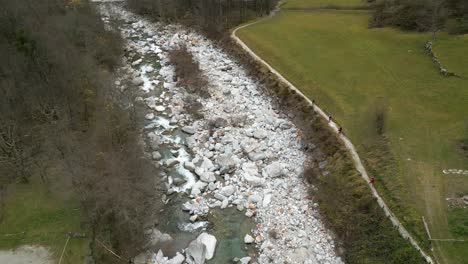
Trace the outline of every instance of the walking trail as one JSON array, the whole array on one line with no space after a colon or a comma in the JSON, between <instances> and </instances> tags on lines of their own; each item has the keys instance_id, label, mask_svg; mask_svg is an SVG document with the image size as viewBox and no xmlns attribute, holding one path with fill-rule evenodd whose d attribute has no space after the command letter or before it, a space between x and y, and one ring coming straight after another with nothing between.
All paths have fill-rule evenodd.
<instances>
[{"instance_id":1,"label":"walking trail","mask_svg":"<svg viewBox=\"0 0 468 264\"><path fill-rule=\"evenodd\" d=\"M373 195L382 209L383 209L386 215L397 228L401 236L408 240L412 245L412 246L418 250L428 263L436 263L428 254L423 251L417 242L409 233L394 214L389 208L379 194L371 182L369 176L351 140L343 134L340 133L338 136L342 141L346 148L350 153L353 159L356 169L367 183ZM274 12L269 16L244 25L239 26L232 31L231 36L232 39L255 60L268 68L270 72L274 74L280 81L284 83L292 90L296 92L304 98L314 109L321 117L328 121L329 115L301 92L301 91L269 64L249 48L236 34L238 30L242 29L266 20L270 18L279 10L280 3ZM332 121L327 124L338 133L339 125Z\"/></svg>"}]
</instances>

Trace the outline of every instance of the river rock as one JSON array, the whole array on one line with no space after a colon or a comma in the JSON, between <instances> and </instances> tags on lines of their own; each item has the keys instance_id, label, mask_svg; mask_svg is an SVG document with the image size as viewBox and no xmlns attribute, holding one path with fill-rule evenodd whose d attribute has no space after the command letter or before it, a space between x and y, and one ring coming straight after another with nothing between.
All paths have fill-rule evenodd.
<instances>
[{"instance_id":1,"label":"river rock","mask_svg":"<svg viewBox=\"0 0 468 264\"><path fill-rule=\"evenodd\" d=\"M164 163L166 167L171 167L179 163L180 162L176 159L167 159Z\"/></svg>"},{"instance_id":2,"label":"river rock","mask_svg":"<svg viewBox=\"0 0 468 264\"><path fill-rule=\"evenodd\" d=\"M229 173L236 165L236 163L232 157L232 155L220 155L216 160L217 165L220 167L220 170L219 170L221 174Z\"/></svg>"},{"instance_id":3,"label":"river rock","mask_svg":"<svg viewBox=\"0 0 468 264\"><path fill-rule=\"evenodd\" d=\"M266 154L262 152L250 152L252 153L248 153L248 158L252 161L254 161L263 160L267 158Z\"/></svg>"},{"instance_id":4,"label":"river rock","mask_svg":"<svg viewBox=\"0 0 468 264\"><path fill-rule=\"evenodd\" d=\"M211 191L213 191L217 189L217 185L213 182L210 182L208 185L208 189Z\"/></svg>"},{"instance_id":5,"label":"river rock","mask_svg":"<svg viewBox=\"0 0 468 264\"><path fill-rule=\"evenodd\" d=\"M169 234L163 233L159 230L156 228L154 228L150 230L149 240L149 244L152 246L154 246L159 243L163 243L168 241L172 241L173 239Z\"/></svg>"},{"instance_id":6,"label":"river rock","mask_svg":"<svg viewBox=\"0 0 468 264\"><path fill-rule=\"evenodd\" d=\"M180 254L182 253L177 252L176 254L177 255L172 258L173 259L168 260L167 264L181 264L183 263L185 259L184 255Z\"/></svg>"},{"instance_id":7,"label":"river rock","mask_svg":"<svg viewBox=\"0 0 468 264\"><path fill-rule=\"evenodd\" d=\"M135 78L132 80L132 84L136 86L139 86L143 84L144 82L144 80L142 78L138 77L136 78Z\"/></svg>"},{"instance_id":8,"label":"river rock","mask_svg":"<svg viewBox=\"0 0 468 264\"><path fill-rule=\"evenodd\" d=\"M220 209L221 207L221 209L225 209L229 204L229 203L228 199L224 199L222 202Z\"/></svg>"},{"instance_id":9,"label":"river rock","mask_svg":"<svg viewBox=\"0 0 468 264\"><path fill-rule=\"evenodd\" d=\"M219 193L215 193L214 196L215 199L222 201L226 199L227 198L223 195Z\"/></svg>"},{"instance_id":10,"label":"river rock","mask_svg":"<svg viewBox=\"0 0 468 264\"><path fill-rule=\"evenodd\" d=\"M263 139L267 137L267 132L265 130L261 129L257 129L253 134L253 137L257 139Z\"/></svg>"},{"instance_id":11,"label":"river rock","mask_svg":"<svg viewBox=\"0 0 468 264\"><path fill-rule=\"evenodd\" d=\"M244 172L253 176L257 176L259 174L257 165L255 163L251 162L246 162L242 164L242 168L243 172Z\"/></svg>"},{"instance_id":12,"label":"river rock","mask_svg":"<svg viewBox=\"0 0 468 264\"><path fill-rule=\"evenodd\" d=\"M186 248L187 259L189 259L195 264L205 264L206 246L202 242L197 239L190 242L190 243L187 249Z\"/></svg>"},{"instance_id":13,"label":"river rock","mask_svg":"<svg viewBox=\"0 0 468 264\"><path fill-rule=\"evenodd\" d=\"M214 127L218 128L222 128L227 126L228 122L226 119L222 118L219 118L219 117L212 121L212 122L214 126Z\"/></svg>"},{"instance_id":14,"label":"river rock","mask_svg":"<svg viewBox=\"0 0 468 264\"><path fill-rule=\"evenodd\" d=\"M197 181L192 187L191 191L191 195L197 196L201 194L201 193L206 187L207 185L208 184L202 181Z\"/></svg>"},{"instance_id":15,"label":"river rock","mask_svg":"<svg viewBox=\"0 0 468 264\"><path fill-rule=\"evenodd\" d=\"M267 207L271 202L272 194L266 194L263 199L262 205L263 207Z\"/></svg>"},{"instance_id":16,"label":"river rock","mask_svg":"<svg viewBox=\"0 0 468 264\"><path fill-rule=\"evenodd\" d=\"M258 146L258 143L253 140L254 141L250 140L249 141L245 140L247 141L242 141L240 144L242 149L244 153L248 154L255 150Z\"/></svg>"},{"instance_id":17,"label":"river rock","mask_svg":"<svg viewBox=\"0 0 468 264\"><path fill-rule=\"evenodd\" d=\"M251 260L251 257L244 257L240 259L239 262L241 264L249 264Z\"/></svg>"},{"instance_id":18,"label":"river rock","mask_svg":"<svg viewBox=\"0 0 468 264\"><path fill-rule=\"evenodd\" d=\"M196 141L194 137L192 136L188 137L185 140L185 145L189 148L191 149L195 147L196 145Z\"/></svg>"},{"instance_id":19,"label":"river rock","mask_svg":"<svg viewBox=\"0 0 468 264\"><path fill-rule=\"evenodd\" d=\"M262 201L262 197L259 195L254 194L254 195L249 196L248 201L249 203L253 203L257 204L261 202Z\"/></svg>"},{"instance_id":20,"label":"river rock","mask_svg":"<svg viewBox=\"0 0 468 264\"><path fill-rule=\"evenodd\" d=\"M268 175L269 176L273 178L279 177L283 176L283 168L281 163L277 162L273 162L272 164L268 165L265 169L265 170Z\"/></svg>"},{"instance_id":21,"label":"river rock","mask_svg":"<svg viewBox=\"0 0 468 264\"><path fill-rule=\"evenodd\" d=\"M191 162L184 162L184 168L192 172L194 172L196 168L194 164Z\"/></svg>"},{"instance_id":22,"label":"river rock","mask_svg":"<svg viewBox=\"0 0 468 264\"><path fill-rule=\"evenodd\" d=\"M244 180L256 187L258 187L264 185L265 181L264 179L259 177L253 176L247 173L244 173L243 176Z\"/></svg>"},{"instance_id":23,"label":"river rock","mask_svg":"<svg viewBox=\"0 0 468 264\"><path fill-rule=\"evenodd\" d=\"M165 111L165 107L160 105L156 105L154 109L159 112L161 112Z\"/></svg>"},{"instance_id":24,"label":"river rock","mask_svg":"<svg viewBox=\"0 0 468 264\"><path fill-rule=\"evenodd\" d=\"M235 192L236 188L234 186L230 185L224 187L219 191L220 193L221 194L226 197L229 197Z\"/></svg>"},{"instance_id":25,"label":"river rock","mask_svg":"<svg viewBox=\"0 0 468 264\"><path fill-rule=\"evenodd\" d=\"M206 248L205 255L205 259L209 260L213 258L215 252L217 241L216 237L207 233L204 232L198 236L197 241L201 242L205 247Z\"/></svg>"},{"instance_id":26,"label":"river rock","mask_svg":"<svg viewBox=\"0 0 468 264\"><path fill-rule=\"evenodd\" d=\"M248 234L246 234L244 238L244 243L249 244L253 243L254 242L254 238Z\"/></svg>"},{"instance_id":27,"label":"river rock","mask_svg":"<svg viewBox=\"0 0 468 264\"><path fill-rule=\"evenodd\" d=\"M214 166L213 162L209 159L205 157L204 156L203 161L201 165L201 169L202 168L206 171L210 171L212 170Z\"/></svg>"},{"instance_id":28,"label":"river rock","mask_svg":"<svg viewBox=\"0 0 468 264\"><path fill-rule=\"evenodd\" d=\"M138 59L132 62L132 66L136 66L140 64L141 64L142 60L143 59Z\"/></svg>"},{"instance_id":29,"label":"river rock","mask_svg":"<svg viewBox=\"0 0 468 264\"><path fill-rule=\"evenodd\" d=\"M159 151L153 151L152 154L152 159L155 160L159 160L163 157L162 156Z\"/></svg>"},{"instance_id":30,"label":"river rock","mask_svg":"<svg viewBox=\"0 0 468 264\"><path fill-rule=\"evenodd\" d=\"M153 120L155 117L154 113L149 113L145 115L145 119L149 120Z\"/></svg>"},{"instance_id":31,"label":"river rock","mask_svg":"<svg viewBox=\"0 0 468 264\"><path fill-rule=\"evenodd\" d=\"M205 182L208 183L216 181L216 178L213 172L210 172L209 171L202 173L202 175L200 176L200 180Z\"/></svg>"},{"instance_id":32,"label":"river rock","mask_svg":"<svg viewBox=\"0 0 468 264\"><path fill-rule=\"evenodd\" d=\"M180 186L186 183L187 181L186 179L180 178L174 178L174 181L173 182L175 186Z\"/></svg>"},{"instance_id":33,"label":"river rock","mask_svg":"<svg viewBox=\"0 0 468 264\"><path fill-rule=\"evenodd\" d=\"M194 127L188 126L184 126L183 128L182 126L182 131L186 133L191 135L195 134L196 131Z\"/></svg>"}]
</instances>

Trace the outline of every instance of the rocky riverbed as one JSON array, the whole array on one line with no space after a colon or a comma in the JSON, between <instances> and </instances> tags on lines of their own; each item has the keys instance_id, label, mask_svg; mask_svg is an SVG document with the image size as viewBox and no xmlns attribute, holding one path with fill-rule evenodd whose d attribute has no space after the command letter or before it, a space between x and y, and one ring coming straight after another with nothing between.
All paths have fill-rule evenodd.
<instances>
[{"instance_id":1,"label":"rocky riverbed","mask_svg":"<svg viewBox=\"0 0 468 264\"><path fill-rule=\"evenodd\" d=\"M189 218L189 223L181 223L180 228L189 230L197 234L177 253L160 251L153 254L144 254L137 260L146 263L203 263L216 260L217 248L221 242L211 231L209 222L212 210L232 211L254 220L256 224L250 231L239 230L241 238L239 248L253 247L257 253L246 256L230 256L240 263L343 263L335 251L333 239L320 220L315 204L308 197L307 187L302 178L303 167L306 156L302 149L299 132L290 119L276 108L273 99L262 93L261 84L246 73L245 69L204 36L178 25L166 25L150 22L126 10L121 4L109 3L99 5L105 22L119 21L119 29L126 42L126 57L123 62L120 79L115 82L119 89L138 89L139 93L135 100L145 104L147 110L144 114L147 121L144 136L150 150L149 154L162 169L168 193L162 198L166 203L183 195L186 199L174 210L183 210ZM196 119L186 111L188 98L194 98L178 85L173 66L169 63L168 51L185 45L199 63L201 71L208 80L209 98L195 98L204 107L200 110L205 118ZM174 240L165 230L154 229L147 231L152 234L154 244Z\"/></svg>"}]
</instances>

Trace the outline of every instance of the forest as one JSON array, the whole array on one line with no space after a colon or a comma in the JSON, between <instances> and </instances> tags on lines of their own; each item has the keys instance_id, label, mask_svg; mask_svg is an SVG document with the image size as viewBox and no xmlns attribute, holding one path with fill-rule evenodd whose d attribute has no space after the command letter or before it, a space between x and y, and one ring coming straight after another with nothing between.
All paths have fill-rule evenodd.
<instances>
[{"instance_id":1,"label":"forest","mask_svg":"<svg viewBox=\"0 0 468 264\"><path fill-rule=\"evenodd\" d=\"M29 185L32 178L38 177L51 193L64 189L71 190L72 200L78 200L81 206L83 229L90 230L91 241L97 238L110 244L123 256L133 257L137 249L146 241L143 232L157 203L151 201L155 194L154 166L142 157L142 150L137 141L139 133L137 116L124 105L126 96L114 89L112 77L123 50L120 35L106 30L99 16L87 1L45 0L29 0L21 1L1 0L0 23L0 142L0 180L1 202L0 221L4 221L5 198L15 197L14 188L10 190L9 186L15 184ZM95 259L99 259L99 252L94 251Z\"/></svg>"},{"instance_id":2,"label":"forest","mask_svg":"<svg viewBox=\"0 0 468 264\"><path fill-rule=\"evenodd\" d=\"M370 20L370 27L394 26L405 30L426 31L436 32L440 30L446 30L452 34L463 34L468 33L468 2L464 0L367 0L372 5L374 12Z\"/></svg>"},{"instance_id":3,"label":"forest","mask_svg":"<svg viewBox=\"0 0 468 264\"><path fill-rule=\"evenodd\" d=\"M176 21L194 26L205 31L213 37L219 36L227 30L246 21L269 14L276 6L278 0L255 0L251 1L239 0L161 0L157 1L151 0L128 0L129 7L139 14L146 15L160 21Z\"/></svg>"}]
</instances>

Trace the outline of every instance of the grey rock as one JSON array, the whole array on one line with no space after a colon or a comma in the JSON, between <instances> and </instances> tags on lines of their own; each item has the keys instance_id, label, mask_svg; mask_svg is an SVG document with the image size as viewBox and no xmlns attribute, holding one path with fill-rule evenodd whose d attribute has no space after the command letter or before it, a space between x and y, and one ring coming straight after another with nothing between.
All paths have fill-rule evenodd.
<instances>
[{"instance_id":1,"label":"grey rock","mask_svg":"<svg viewBox=\"0 0 468 264\"><path fill-rule=\"evenodd\" d=\"M180 186L186 183L187 181L186 179L180 178L175 178L173 182L175 186Z\"/></svg>"},{"instance_id":2,"label":"grey rock","mask_svg":"<svg viewBox=\"0 0 468 264\"><path fill-rule=\"evenodd\" d=\"M261 200L263 200L261 196L259 195L254 194L254 195L249 196L248 201L249 203L253 203L257 204L261 202L263 201Z\"/></svg>"},{"instance_id":3,"label":"grey rock","mask_svg":"<svg viewBox=\"0 0 468 264\"><path fill-rule=\"evenodd\" d=\"M189 212L194 210L192 209L195 209L193 205L188 201L183 204L182 205L182 209L183 211L187 211Z\"/></svg>"},{"instance_id":4,"label":"grey rock","mask_svg":"<svg viewBox=\"0 0 468 264\"><path fill-rule=\"evenodd\" d=\"M142 60L143 59L138 59L132 62L132 66L136 66L140 64L141 64Z\"/></svg>"},{"instance_id":5,"label":"grey rock","mask_svg":"<svg viewBox=\"0 0 468 264\"><path fill-rule=\"evenodd\" d=\"M251 260L251 257L244 257L240 259L239 262L239 263L244 264L249 264Z\"/></svg>"},{"instance_id":6,"label":"grey rock","mask_svg":"<svg viewBox=\"0 0 468 264\"><path fill-rule=\"evenodd\" d=\"M197 241L198 241L204 245L206 249L205 254L205 259L208 260L212 259L214 255L216 248L217 241L216 237L210 234L204 232L198 236Z\"/></svg>"},{"instance_id":7,"label":"grey rock","mask_svg":"<svg viewBox=\"0 0 468 264\"><path fill-rule=\"evenodd\" d=\"M246 173L250 174L250 175L254 176L258 175L258 168L255 163L251 162L247 162L242 164L242 170Z\"/></svg>"},{"instance_id":8,"label":"grey rock","mask_svg":"<svg viewBox=\"0 0 468 264\"><path fill-rule=\"evenodd\" d=\"M191 191L191 195L192 195L196 196L201 194L201 193L206 187L207 185L208 184L202 181L197 181L192 187Z\"/></svg>"},{"instance_id":9,"label":"grey rock","mask_svg":"<svg viewBox=\"0 0 468 264\"><path fill-rule=\"evenodd\" d=\"M229 197L230 196L235 192L236 188L234 186L230 185L224 187L220 190L220 194L221 194L226 197Z\"/></svg>"},{"instance_id":10,"label":"grey rock","mask_svg":"<svg viewBox=\"0 0 468 264\"><path fill-rule=\"evenodd\" d=\"M263 160L267 158L266 154L262 152L252 153L253 152L249 153L248 154L248 158L252 161L254 161Z\"/></svg>"},{"instance_id":11,"label":"grey rock","mask_svg":"<svg viewBox=\"0 0 468 264\"><path fill-rule=\"evenodd\" d=\"M153 246L159 243L163 243L168 241L172 241L173 239L169 234L163 233L159 230L156 228L154 228L150 230L149 241L149 245Z\"/></svg>"},{"instance_id":12,"label":"grey rock","mask_svg":"<svg viewBox=\"0 0 468 264\"><path fill-rule=\"evenodd\" d=\"M235 167L236 165L236 163L232 156L233 155L226 155L222 154L224 155L219 155L217 159L216 160L217 165L220 167L220 173L223 174L231 172Z\"/></svg>"},{"instance_id":13,"label":"grey rock","mask_svg":"<svg viewBox=\"0 0 468 264\"><path fill-rule=\"evenodd\" d=\"M204 182L208 183L216 181L216 178L213 172L205 172L200 176L200 180L204 181Z\"/></svg>"},{"instance_id":14,"label":"grey rock","mask_svg":"<svg viewBox=\"0 0 468 264\"><path fill-rule=\"evenodd\" d=\"M148 113L150 114L146 114L145 117L146 120L153 120L155 117L154 113Z\"/></svg>"},{"instance_id":15,"label":"grey rock","mask_svg":"<svg viewBox=\"0 0 468 264\"><path fill-rule=\"evenodd\" d=\"M132 84L136 86L139 86L143 84L144 82L144 80L142 78L138 77L136 78L135 78L132 80Z\"/></svg>"},{"instance_id":16,"label":"grey rock","mask_svg":"<svg viewBox=\"0 0 468 264\"><path fill-rule=\"evenodd\" d=\"M283 167L281 163L277 162L273 162L272 164L268 165L265 169L265 170L268 175L269 176L273 178L279 177L283 176Z\"/></svg>"},{"instance_id":17,"label":"grey rock","mask_svg":"<svg viewBox=\"0 0 468 264\"><path fill-rule=\"evenodd\" d=\"M195 147L196 145L196 141L194 137L192 136L188 137L185 140L185 145L189 148L191 149Z\"/></svg>"},{"instance_id":18,"label":"grey rock","mask_svg":"<svg viewBox=\"0 0 468 264\"><path fill-rule=\"evenodd\" d=\"M191 242L186 250L187 258L189 258L196 264L204 264L205 260L206 250L207 250L205 245L197 239Z\"/></svg>"},{"instance_id":19,"label":"grey rock","mask_svg":"<svg viewBox=\"0 0 468 264\"><path fill-rule=\"evenodd\" d=\"M254 137L257 139L263 139L267 137L267 133L266 131L262 129L260 129L256 130L253 134L253 138Z\"/></svg>"},{"instance_id":20,"label":"grey rock","mask_svg":"<svg viewBox=\"0 0 468 264\"><path fill-rule=\"evenodd\" d=\"M226 199L227 198L223 195L219 193L215 193L214 196L215 199L222 201Z\"/></svg>"},{"instance_id":21,"label":"grey rock","mask_svg":"<svg viewBox=\"0 0 468 264\"><path fill-rule=\"evenodd\" d=\"M264 198L263 199L262 205L263 207L267 207L271 202L272 194L265 194Z\"/></svg>"},{"instance_id":22,"label":"grey rock","mask_svg":"<svg viewBox=\"0 0 468 264\"><path fill-rule=\"evenodd\" d=\"M281 123L279 127L284 130L289 129L293 126L291 124L287 122L282 122L284 123Z\"/></svg>"},{"instance_id":23,"label":"grey rock","mask_svg":"<svg viewBox=\"0 0 468 264\"><path fill-rule=\"evenodd\" d=\"M192 134L191 135L195 134L196 131L194 127L188 126L186 126L182 128L182 131L188 134Z\"/></svg>"},{"instance_id":24,"label":"grey rock","mask_svg":"<svg viewBox=\"0 0 468 264\"><path fill-rule=\"evenodd\" d=\"M184 168L192 172L194 172L196 168L194 164L191 162L184 162Z\"/></svg>"},{"instance_id":25,"label":"grey rock","mask_svg":"<svg viewBox=\"0 0 468 264\"><path fill-rule=\"evenodd\" d=\"M159 151L153 151L152 154L152 159L155 160L159 160L163 157L162 156Z\"/></svg>"},{"instance_id":26,"label":"grey rock","mask_svg":"<svg viewBox=\"0 0 468 264\"><path fill-rule=\"evenodd\" d=\"M214 165L212 161L208 158L204 157L203 160L202 165L201 163L201 168L202 168L206 171L211 171L214 167Z\"/></svg>"},{"instance_id":27,"label":"grey rock","mask_svg":"<svg viewBox=\"0 0 468 264\"><path fill-rule=\"evenodd\" d=\"M195 174L199 176L200 177L204 174L205 170L203 168L197 167L195 170Z\"/></svg>"},{"instance_id":28,"label":"grey rock","mask_svg":"<svg viewBox=\"0 0 468 264\"><path fill-rule=\"evenodd\" d=\"M175 254L177 255L172 258L173 259L168 260L167 264L182 264L184 262L185 258L183 255L178 252Z\"/></svg>"},{"instance_id":29,"label":"grey rock","mask_svg":"<svg viewBox=\"0 0 468 264\"><path fill-rule=\"evenodd\" d=\"M222 202L221 209L225 209L229 204L228 199L224 199Z\"/></svg>"},{"instance_id":30,"label":"grey rock","mask_svg":"<svg viewBox=\"0 0 468 264\"><path fill-rule=\"evenodd\" d=\"M217 187L215 183L213 182L212 182L208 184L208 189L211 191L213 191L217 189Z\"/></svg>"},{"instance_id":31,"label":"grey rock","mask_svg":"<svg viewBox=\"0 0 468 264\"><path fill-rule=\"evenodd\" d=\"M254 242L254 238L248 234L246 234L244 238L244 243L249 244L253 243Z\"/></svg>"},{"instance_id":32,"label":"grey rock","mask_svg":"<svg viewBox=\"0 0 468 264\"><path fill-rule=\"evenodd\" d=\"M228 125L228 121L226 119L222 118L216 118L216 119L212 121L213 125L217 128L222 128L227 126Z\"/></svg>"},{"instance_id":33,"label":"grey rock","mask_svg":"<svg viewBox=\"0 0 468 264\"><path fill-rule=\"evenodd\" d=\"M175 159L167 159L164 163L166 167L171 167L179 163L179 161Z\"/></svg>"}]
</instances>

